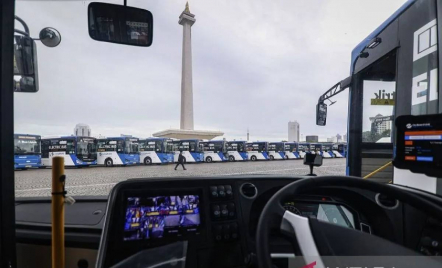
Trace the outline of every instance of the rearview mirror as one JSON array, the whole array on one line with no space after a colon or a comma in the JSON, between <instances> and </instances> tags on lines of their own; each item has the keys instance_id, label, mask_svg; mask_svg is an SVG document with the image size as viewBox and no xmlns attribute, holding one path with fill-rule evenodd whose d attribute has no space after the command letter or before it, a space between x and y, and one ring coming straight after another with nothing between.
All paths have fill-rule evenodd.
<instances>
[{"instance_id":1,"label":"rearview mirror","mask_svg":"<svg viewBox=\"0 0 442 268\"><path fill-rule=\"evenodd\" d=\"M16 35L14 38L14 92L38 92L38 77L37 54L35 41L31 38L27 36L20 35Z\"/></svg>"},{"instance_id":2,"label":"rearview mirror","mask_svg":"<svg viewBox=\"0 0 442 268\"><path fill-rule=\"evenodd\" d=\"M121 44L128 45L149 47L152 43L153 33L153 17L150 11L132 7L94 2L89 4L88 9L88 18L89 34L92 39L99 41Z\"/></svg>"},{"instance_id":3,"label":"rearview mirror","mask_svg":"<svg viewBox=\"0 0 442 268\"><path fill-rule=\"evenodd\" d=\"M316 124L319 126L324 126L326 125L327 111L327 104L323 103L319 103L317 104L316 115Z\"/></svg>"}]
</instances>

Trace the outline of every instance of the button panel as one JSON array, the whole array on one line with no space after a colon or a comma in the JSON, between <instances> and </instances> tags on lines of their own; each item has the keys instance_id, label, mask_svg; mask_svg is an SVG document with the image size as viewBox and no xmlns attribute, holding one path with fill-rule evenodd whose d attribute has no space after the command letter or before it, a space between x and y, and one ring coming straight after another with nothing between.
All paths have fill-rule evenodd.
<instances>
[{"instance_id":1,"label":"button panel","mask_svg":"<svg viewBox=\"0 0 442 268\"><path fill-rule=\"evenodd\" d=\"M226 223L213 225L212 227L213 233L213 237L216 242L225 242L237 240L239 237L238 226L236 222L232 222L230 223Z\"/></svg>"},{"instance_id":2,"label":"button panel","mask_svg":"<svg viewBox=\"0 0 442 268\"><path fill-rule=\"evenodd\" d=\"M233 189L231 185L219 185L215 186L210 186L210 196L212 200L224 200L233 198Z\"/></svg>"},{"instance_id":3,"label":"button panel","mask_svg":"<svg viewBox=\"0 0 442 268\"><path fill-rule=\"evenodd\" d=\"M236 216L236 208L234 202L231 202L227 203L211 204L211 216L212 220L230 220L235 218Z\"/></svg>"}]
</instances>

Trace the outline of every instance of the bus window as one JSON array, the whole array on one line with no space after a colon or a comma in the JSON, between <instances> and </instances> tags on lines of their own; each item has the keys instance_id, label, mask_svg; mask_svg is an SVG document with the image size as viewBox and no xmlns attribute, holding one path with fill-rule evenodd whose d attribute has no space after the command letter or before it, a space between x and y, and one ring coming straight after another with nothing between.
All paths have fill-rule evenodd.
<instances>
[{"instance_id":1,"label":"bus window","mask_svg":"<svg viewBox=\"0 0 442 268\"><path fill-rule=\"evenodd\" d=\"M122 140L118 140L117 143L117 152L122 153L123 153L124 149L124 141Z\"/></svg>"},{"instance_id":2,"label":"bus window","mask_svg":"<svg viewBox=\"0 0 442 268\"><path fill-rule=\"evenodd\" d=\"M392 120L394 111L396 84L395 78L396 64L396 56L394 52L392 55L386 57L382 61L371 66L367 71L363 73L363 102L362 135L362 142L375 143L392 143L391 134L394 124Z\"/></svg>"},{"instance_id":3,"label":"bus window","mask_svg":"<svg viewBox=\"0 0 442 268\"><path fill-rule=\"evenodd\" d=\"M195 142L189 142L189 151L191 152L195 152L196 148L196 146Z\"/></svg>"},{"instance_id":4,"label":"bus window","mask_svg":"<svg viewBox=\"0 0 442 268\"><path fill-rule=\"evenodd\" d=\"M69 140L65 141L60 141L60 144L64 143L66 147L66 153L69 154L75 154L75 141L73 140Z\"/></svg>"},{"instance_id":5,"label":"bus window","mask_svg":"<svg viewBox=\"0 0 442 268\"><path fill-rule=\"evenodd\" d=\"M41 148L42 152L42 158L49 158L49 152L50 140L42 140Z\"/></svg>"}]
</instances>

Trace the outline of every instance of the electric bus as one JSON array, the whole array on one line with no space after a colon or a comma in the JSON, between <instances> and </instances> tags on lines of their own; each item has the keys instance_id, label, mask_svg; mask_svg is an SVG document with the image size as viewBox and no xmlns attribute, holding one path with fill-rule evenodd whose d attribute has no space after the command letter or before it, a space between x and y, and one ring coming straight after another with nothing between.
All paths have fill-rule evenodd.
<instances>
[{"instance_id":1,"label":"electric bus","mask_svg":"<svg viewBox=\"0 0 442 268\"><path fill-rule=\"evenodd\" d=\"M247 150L248 154L248 159L252 161L261 160L269 160L268 149L268 142L248 142L246 145Z\"/></svg>"},{"instance_id":2,"label":"electric bus","mask_svg":"<svg viewBox=\"0 0 442 268\"><path fill-rule=\"evenodd\" d=\"M318 143L311 143L310 146L310 151L313 153L317 154L322 155L323 147L322 149L322 144Z\"/></svg>"},{"instance_id":3,"label":"electric bus","mask_svg":"<svg viewBox=\"0 0 442 268\"><path fill-rule=\"evenodd\" d=\"M284 145L284 149L285 153L284 158L287 159L297 159L301 158L298 151L298 143L292 142L286 142Z\"/></svg>"},{"instance_id":4,"label":"electric bus","mask_svg":"<svg viewBox=\"0 0 442 268\"><path fill-rule=\"evenodd\" d=\"M41 166L41 136L37 135L21 134L14 134L14 165L15 169L37 168Z\"/></svg>"},{"instance_id":5,"label":"electric bus","mask_svg":"<svg viewBox=\"0 0 442 268\"><path fill-rule=\"evenodd\" d=\"M92 137L74 136L61 136L63 137L46 138L42 138L41 145L42 159L41 157L42 167L48 167L52 166L52 158L55 156L60 156L64 157L64 162L65 166L73 166L80 167L93 165L97 165L97 148L96 139Z\"/></svg>"},{"instance_id":6,"label":"electric bus","mask_svg":"<svg viewBox=\"0 0 442 268\"><path fill-rule=\"evenodd\" d=\"M164 138L149 138L147 139L139 140L140 162L146 165L157 164L163 164L172 163L174 158L172 139Z\"/></svg>"},{"instance_id":7,"label":"electric bus","mask_svg":"<svg viewBox=\"0 0 442 268\"><path fill-rule=\"evenodd\" d=\"M232 162L237 161L244 161L248 160L248 153L246 149L246 142L244 141L228 141L230 142L226 142L226 155L228 159L228 161Z\"/></svg>"},{"instance_id":8,"label":"electric bus","mask_svg":"<svg viewBox=\"0 0 442 268\"><path fill-rule=\"evenodd\" d=\"M140 163L140 155L138 147L138 138L130 137L111 137L104 139L99 139L98 142L97 165L103 165L107 167L111 167L115 165L120 165L124 166L131 165L135 165Z\"/></svg>"},{"instance_id":9,"label":"electric bus","mask_svg":"<svg viewBox=\"0 0 442 268\"><path fill-rule=\"evenodd\" d=\"M274 160L276 159L281 160L285 159L285 153L284 142L271 142L269 143L268 144L268 152L269 158L270 160Z\"/></svg>"},{"instance_id":10,"label":"electric bus","mask_svg":"<svg viewBox=\"0 0 442 268\"><path fill-rule=\"evenodd\" d=\"M174 140L173 143L174 158L174 162L178 162L178 157L181 151L183 155L185 164L186 163L195 162L200 162L204 161L204 154L202 150L202 148L200 144L200 140L196 139L187 139L183 140Z\"/></svg>"},{"instance_id":11,"label":"electric bus","mask_svg":"<svg viewBox=\"0 0 442 268\"><path fill-rule=\"evenodd\" d=\"M202 141L201 140L200 145L203 149L204 155L204 160L206 163L210 163L214 161L217 162L227 161L226 152L226 142L223 140L219 140L217 141Z\"/></svg>"},{"instance_id":12,"label":"electric bus","mask_svg":"<svg viewBox=\"0 0 442 268\"><path fill-rule=\"evenodd\" d=\"M310 143L298 143L298 151L300 158L304 158L305 154L308 153L312 153L310 149Z\"/></svg>"},{"instance_id":13,"label":"electric bus","mask_svg":"<svg viewBox=\"0 0 442 268\"><path fill-rule=\"evenodd\" d=\"M333 153L336 158L342 158L346 156L346 144L342 144L343 143L339 144L333 144Z\"/></svg>"},{"instance_id":14,"label":"electric bus","mask_svg":"<svg viewBox=\"0 0 442 268\"><path fill-rule=\"evenodd\" d=\"M362 177L391 162L394 156L396 145L395 134L396 128L394 124L396 117L404 115L411 115L415 116L442 113L441 97L442 91L440 60L441 60L440 43L442 33L440 21L441 12L440 1L430 0L425 1L417 0L409 0L399 9L357 45L351 53L351 60L349 76L337 83L320 96L316 108L317 115L316 120L317 125L326 126L327 106L326 102L349 87L348 110L348 145L346 174L352 176ZM375 181L386 183L390 182L427 190L421 180L438 186L437 178L421 176L395 169L391 165L369 178Z\"/></svg>"},{"instance_id":15,"label":"electric bus","mask_svg":"<svg viewBox=\"0 0 442 268\"><path fill-rule=\"evenodd\" d=\"M333 144L329 143L326 143L322 144L322 156L325 158L334 158L333 148Z\"/></svg>"}]
</instances>

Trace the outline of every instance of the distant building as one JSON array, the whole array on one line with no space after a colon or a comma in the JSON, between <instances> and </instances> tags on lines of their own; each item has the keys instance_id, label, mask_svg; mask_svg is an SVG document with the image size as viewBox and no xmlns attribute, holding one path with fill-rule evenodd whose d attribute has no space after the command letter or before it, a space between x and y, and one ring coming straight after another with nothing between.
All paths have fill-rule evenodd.
<instances>
[{"instance_id":1,"label":"distant building","mask_svg":"<svg viewBox=\"0 0 442 268\"><path fill-rule=\"evenodd\" d=\"M379 114L374 117L371 117L369 118L372 123L372 130L374 130L377 132L375 133L381 134L385 131L387 130L391 130L392 117L390 116L384 116L380 114Z\"/></svg>"},{"instance_id":2,"label":"distant building","mask_svg":"<svg viewBox=\"0 0 442 268\"><path fill-rule=\"evenodd\" d=\"M329 138L327 138L327 142L337 142L337 137L333 136Z\"/></svg>"},{"instance_id":3,"label":"distant building","mask_svg":"<svg viewBox=\"0 0 442 268\"><path fill-rule=\"evenodd\" d=\"M336 137L336 142L341 142L342 140L342 136L339 134L337 134Z\"/></svg>"},{"instance_id":4,"label":"distant building","mask_svg":"<svg viewBox=\"0 0 442 268\"><path fill-rule=\"evenodd\" d=\"M319 139L317 135L307 135L306 138L306 142L313 143L317 143Z\"/></svg>"},{"instance_id":5,"label":"distant building","mask_svg":"<svg viewBox=\"0 0 442 268\"><path fill-rule=\"evenodd\" d=\"M86 124L82 124L80 123L76 125L74 129L74 135L77 136L82 136L91 137L91 128Z\"/></svg>"},{"instance_id":6,"label":"distant building","mask_svg":"<svg viewBox=\"0 0 442 268\"><path fill-rule=\"evenodd\" d=\"M133 136L132 135L120 134L121 137L127 137L132 138Z\"/></svg>"},{"instance_id":7,"label":"distant building","mask_svg":"<svg viewBox=\"0 0 442 268\"><path fill-rule=\"evenodd\" d=\"M347 134L344 134L343 137L343 141L346 142L347 142Z\"/></svg>"},{"instance_id":8,"label":"distant building","mask_svg":"<svg viewBox=\"0 0 442 268\"><path fill-rule=\"evenodd\" d=\"M300 140L300 126L298 122L296 121L293 122L289 121L288 124L288 141L291 142L299 142Z\"/></svg>"}]
</instances>

